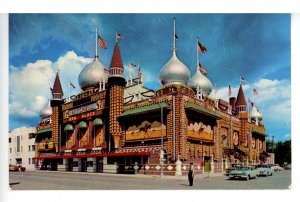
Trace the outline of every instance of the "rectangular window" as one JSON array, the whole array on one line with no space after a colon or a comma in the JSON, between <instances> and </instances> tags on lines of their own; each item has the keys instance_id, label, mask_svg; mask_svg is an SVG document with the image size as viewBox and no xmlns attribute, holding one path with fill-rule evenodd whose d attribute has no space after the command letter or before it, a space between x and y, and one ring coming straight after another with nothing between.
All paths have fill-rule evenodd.
<instances>
[{"instance_id":1,"label":"rectangular window","mask_svg":"<svg viewBox=\"0 0 300 202\"><path fill-rule=\"evenodd\" d=\"M20 136L17 136L17 152L20 152Z\"/></svg>"},{"instance_id":2,"label":"rectangular window","mask_svg":"<svg viewBox=\"0 0 300 202\"><path fill-rule=\"evenodd\" d=\"M30 152L30 144L28 147L28 151Z\"/></svg>"},{"instance_id":3,"label":"rectangular window","mask_svg":"<svg viewBox=\"0 0 300 202\"><path fill-rule=\"evenodd\" d=\"M31 164L31 160L32 159L28 158L29 164Z\"/></svg>"},{"instance_id":4,"label":"rectangular window","mask_svg":"<svg viewBox=\"0 0 300 202\"><path fill-rule=\"evenodd\" d=\"M12 148L10 148L10 153L12 153Z\"/></svg>"},{"instance_id":5,"label":"rectangular window","mask_svg":"<svg viewBox=\"0 0 300 202\"><path fill-rule=\"evenodd\" d=\"M32 145L32 151L35 151L35 145Z\"/></svg>"},{"instance_id":6,"label":"rectangular window","mask_svg":"<svg viewBox=\"0 0 300 202\"><path fill-rule=\"evenodd\" d=\"M11 138L9 138L9 143L11 143Z\"/></svg>"}]
</instances>

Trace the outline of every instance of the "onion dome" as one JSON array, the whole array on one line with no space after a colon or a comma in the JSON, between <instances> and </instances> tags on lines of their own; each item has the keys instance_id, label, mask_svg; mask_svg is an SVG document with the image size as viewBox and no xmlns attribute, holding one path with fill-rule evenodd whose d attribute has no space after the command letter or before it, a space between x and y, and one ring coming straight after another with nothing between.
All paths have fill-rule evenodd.
<instances>
[{"instance_id":1,"label":"onion dome","mask_svg":"<svg viewBox=\"0 0 300 202\"><path fill-rule=\"evenodd\" d=\"M95 59L83 69L80 73L78 78L78 82L82 90L84 90L88 88L92 88L99 87L99 82L107 81L108 75L108 74L106 71L105 67L98 59L98 57L95 57Z\"/></svg>"},{"instance_id":2,"label":"onion dome","mask_svg":"<svg viewBox=\"0 0 300 202\"><path fill-rule=\"evenodd\" d=\"M260 122L262 119L262 115L254 105L251 109L249 114L251 119L256 119L257 118Z\"/></svg>"},{"instance_id":3,"label":"onion dome","mask_svg":"<svg viewBox=\"0 0 300 202\"><path fill-rule=\"evenodd\" d=\"M199 88L200 91L201 89L204 96L208 96L212 91L213 86L212 85L211 81L199 71L198 67L195 73L191 78L188 83L188 86L195 90L197 90Z\"/></svg>"},{"instance_id":4,"label":"onion dome","mask_svg":"<svg viewBox=\"0 0 300 202\"><path fill-rule=\"evenodd\" d=\"M51 116L52 114L52 107L50 105L50 99L47 104L48 105L44 105L46 106L40 111L40 117L43 118L47 118Z\"/></svg>"},{"instance_id":5,"label":"onion dome","mask_svg":"<svg viewBox=\"0 0 300 202\"><path fill-rule=\"evenodd\" d=\"M190 72L186 65L184 64L177 58L175 50L173 50L173 55L171 59L163 66L159 73L159 78L160 82L164 85L173 84L182 84L186 85L188 82L190 78Z\"/></svg>"}]
</instances>

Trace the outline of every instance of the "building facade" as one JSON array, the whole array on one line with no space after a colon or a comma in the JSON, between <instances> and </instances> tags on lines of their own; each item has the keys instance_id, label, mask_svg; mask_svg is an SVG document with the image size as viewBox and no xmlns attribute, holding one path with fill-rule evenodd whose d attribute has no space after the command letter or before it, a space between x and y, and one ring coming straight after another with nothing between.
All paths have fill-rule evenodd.
<instances>
[{"instance_id":1,"label":"building facade","mask_svg":"<svg viewBox=\"0 0 300 202\"><path fill-rule=\"evenodd\" d=\"M15 129L9 133L9 164L12 165L20 165L27 168L25 169L28 170L35 170L35 149L36 151L35 144L35 138L36 128L34 127L26 128L28 127L21 127Z\"/></svg>"},{"instance_id":2,"label":"building facade","mask_svg":"<svg viewBox=\"0 0 300 202\"><path fill-rule=\"evenodd\" d=\"M175 27L174 34L173 48L170 60L160 69L159 76L162 86L156 90L152 90L143 86L142 73L140 67L136 78L125 80L124 75L124 68L121 55L121 51L117 39L116 41L110 65L108 69L100 62L97 54L92 62L83 68L77 80L83 92L64 99L59 76L57 72L52 91L52 97L47 106L42 110L41 115L42 120L38 123L36 135L36 160L38 169L86 172L132 173L178 175L186 175L191 161L195 166L195 173L212 172L221 172L232 163L241 163L245 165L253 165L265 162L268 155L266 151L266 133L262 119L262 115L256 106L247 106L242 84L236 97L230 97L228 101L209 97L212 90L212 82L198 69L191 77L189 68L177 58L175 34Z\"/></svg>"}]
</instances>

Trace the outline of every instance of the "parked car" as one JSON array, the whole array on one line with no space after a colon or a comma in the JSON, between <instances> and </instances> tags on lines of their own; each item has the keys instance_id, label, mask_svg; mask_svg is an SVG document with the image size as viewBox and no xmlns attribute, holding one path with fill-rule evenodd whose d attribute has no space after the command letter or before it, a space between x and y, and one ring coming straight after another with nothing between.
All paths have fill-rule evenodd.
<instances>
[{"instance_id":1,"label":"parked car","mask_svg":"<svg viewBox=\"0 0 300 202\"><path fill-rule=\"evenodd\" d=\"M291 170L291 164L289 164L285 166L284 169L287 170Z\"/></svg>"},{"instance_id":2,"label":"parked car","mask_svg":"<svg viewBox=\"0 0 300 202\"><path fill-rule=\"evenodd\" d=\"M261 165L257 165L256 167L259 172L259 176L267 176L265 177L269 176L272 176L273 174L273 172L270 165L260 164Z\"/></svg>"},{"instance_id":3,"label":"parked car","mask_svg":"<svg viewBox=\"0 0 300 202\"><path fill-rule=\"evenodd\" d=\"M21 171L25 171L26 169L26 168L20 165L9 165L9 171L20 171L21 168Z\"/></svg>"},{"instance_id":4,"label":"parked car","mask_svg":"<svg viewBox=\"0 0 300 202\"><path fill-rule=\"evenodd\" d=\"M238 166L239 167L243 166L240 164L231 164L231 167L230 167L225 170L225 176L229 176L229 175L232 170L236 170Z\"/></svg>"},{"instance_id":5,"label":"parked car","mask_svg":"<svg viewBox=\"0 0 300 202\"><path fill-rule=\"evenodd\" d=\"M284 169L282 167L277 164L273 164L271 167L271 168L273 172L281 171Z\"/></svg>"},{"instance_id":6,"label":"parked car","mask_svg":"<svg viewBox=\"0 0 300 202\"><path fill-rule=\"evenodd\" d=\"M256 168L252 166L244 166L240 167L237 167L236 170L231 171L229 175L229 179L244 179L248 181L248 180L252 178L255 179L257 178L257 175L258 173Z\"/></svg>"}]
</instances>

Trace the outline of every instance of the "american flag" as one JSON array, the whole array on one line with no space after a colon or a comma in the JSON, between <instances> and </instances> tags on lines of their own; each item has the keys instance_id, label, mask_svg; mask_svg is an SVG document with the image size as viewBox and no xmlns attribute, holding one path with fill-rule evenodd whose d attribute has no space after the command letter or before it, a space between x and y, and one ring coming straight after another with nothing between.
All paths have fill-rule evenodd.
<instances>
[{"instance_id":1,"label":"american flag","mask_svg":"<svg viewBox=\"0 0 300 202\"><path fill-rule=\"evenodd\" d=\"M121 34L117 33L116 34L117 39L123 40L124 38Z\"/></svg>"},{"instance_id":2,"label":"american flag","mask_svg":"<svg viewBox=\"0 0 300 202\"><path fill-rule=\"evenodd\" d=\"M228 96L229 98L232 94L232 92L231 87L229 82Z\"/></svg>"},{"instance_id":3,"label":"american flag","mask_svg":"<svg viewBox=\"0 0 300 202\"><path fill-rule=\"evenodd\" d=\"M110 74L110 71L105 68L104 67L104 72L108 74Z\"/></svg>"},{"instance_id":4,"label":"american flag","mask_svg":"<svg viewBox=\"0 0 300 202\"><path fill-rule=\"evenodd\" d=\"M259 95L256 89L253 89L253 94L255 95Z\"/></svg>"},{"instance_id":5,"label":"american flag","mask_svg":"<svg viewBox=\"0 0 300 202\"><path fill-rule=\"evenodd\" d=\"M246 83L246 80L242 77L240 77L240 81L244 83Z\"/></svg>"},{"instance_id":6,"label":"american flag","mask_svg":"<svg viewBox=\"0 0 300 202\"><path fill-rule=\"evenodd\" d=\"M130 63L130 68L135 68L136 66L136 64Z\"/></svg>"},{"instance_id":7,"label":"american flag","mask_svg":"<svg viewBox=\"0 0 300 202\"><path fill-rule=\"evenodd\" d=\"M197 50L203 53L206 53L207 50L205 46L204 46L199 42L198 41Z\"/></svg>"},{"instance_id":8,"label":"american flag","mask_svg":"<svg viewBox=\"0 0 300 202\"><path fill-rule=\"evenodd\" d=\"M205 75L207 75L207 72L205 68L199 63L198 68L201 73Z\"/></svg>"},{"instance_id":9,"label":"american flag","mask_svg":"<svg viewBox=\"0 0 300 202\"><path fill-rule=\"evenodd\" d=\"M70 82L70 84L69 82L70 86L73 86L71 87L76 88L74 84Z\"/></svg>"},{"instance_id":10,"label":"american flag","mask_svg":"<svg viewBox=\"0 0 300 202\"><path fill-rule=\"evenodd\" d=\"M107 43L104 39L99 36L99 33L98 35L98 43L101 48L107 49Z\"/></svg>"}]
</instances>

